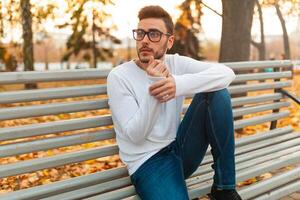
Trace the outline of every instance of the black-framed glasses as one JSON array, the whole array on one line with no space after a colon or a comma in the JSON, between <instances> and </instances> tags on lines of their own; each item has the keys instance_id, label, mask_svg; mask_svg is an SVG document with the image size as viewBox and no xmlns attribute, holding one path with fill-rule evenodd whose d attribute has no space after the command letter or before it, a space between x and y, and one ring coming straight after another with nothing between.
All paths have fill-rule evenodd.
<instances>
[{"instance_id":1,"label":"black-framed glasses","mask_svg":"<svg viewBox=\"0 0 300 200\"><path fill-rule=\"evenodd\" d=\"M133 38L138 41L142 41L144 38L146 34L148 38L151 42L159 42L161 39L162 35L170 36L172 35L168 33L164 33L156 29L151 29L148 31L146 31L142 29L136 29L132 30L133 32Z\"/></svg>"}]
</instances>

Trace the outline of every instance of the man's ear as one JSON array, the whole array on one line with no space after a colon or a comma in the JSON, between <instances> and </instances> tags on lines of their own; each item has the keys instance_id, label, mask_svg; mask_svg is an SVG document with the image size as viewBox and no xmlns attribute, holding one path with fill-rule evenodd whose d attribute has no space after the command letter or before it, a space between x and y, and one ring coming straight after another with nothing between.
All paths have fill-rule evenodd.
<instances>
[{"instance_id":1,"label":"man's ear","mask_svg":"<svg viewBox=\"0 0 300 200\"><path fill-rule=\"evenodd\" d=\"M170 35L172 36L169 36L168 41L167 48L169 51L172 47L174 43L174 35Z\"/></svg>"}]
</instances>

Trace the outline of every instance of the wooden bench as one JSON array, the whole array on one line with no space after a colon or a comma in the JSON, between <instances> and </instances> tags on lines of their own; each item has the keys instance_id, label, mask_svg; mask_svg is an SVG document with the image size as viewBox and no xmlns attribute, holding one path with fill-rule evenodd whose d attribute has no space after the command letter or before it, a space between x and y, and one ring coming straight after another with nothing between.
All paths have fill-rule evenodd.
<instances>
[{"instance_id":1,"label":"wooden bench","mask_svg":"<svg viewBox=\"0 0 300 200\"><path fill-rule=\"evenodd\" d=\"M0 86L9 87L13 84L20 84L38 82L40 88L45 81L62 87L25 90L5 91L0 92L0 120L4 123L14 119L33 118L34 123L25 125L21 120L18 126L4 128L2 122L0 130L0 155L2 159L12 156L24 155L35 152L42 152L57 148L102 141L108 141L92 148L83 149L0 165L0 179L34 172L46 169L119 154L117 144L111 142L115 137L110 114L106 112L108 107L105 81L92 83L91 79L105 79L109 71L102 71L98 69L37 72L22 72L0 73ZM234 117L245 116L234 122L235 129L250 129L249 126L264 126L264 131L245 137L236 140L236 159L237 181L241 182L275 170L276 174L272 177L241 188L240 193L243 199L276 199L300 189L300 167L294 167L287 171L277 169L300 163L300 132L295 132L290 125L280 127L276 126L277 121L290 115L287 109L291 104L285 98L289 93L281 89L291 86L291 71L286 71L293 64L289 61L260 61L256 62L246 62L224 63L235 71L240 73L234 82L229 88L230 94L248 93L248 96L232 98ZM51 199L55 200L82 199L138 199L133 186L131 184L125 167L121 166L81 176L7 193L0 195L0 200L25 199ZM202 164L194 174L186 181L188 186L190 198L200 197L209 193L213 175L211 167L213 157L208 152ZM60 83L57 81L70 81L85 80L80 82L75 86L71 86L64 82ZM273 68L275 72L254 73L266 68ZM63 132L77 130L82 131L70 134L60 134ZM36 116L44 116L45 122L40 123ZM71 119L64 119L64 114L72 113ZM22 102L35 102L43 102L39 104L22 104ZM50 102L54 99L65 99L66 101ZM79 112L88 114L83 117L77 116ZM47 116L62 115L62 118L53 118ZM71 101L70 98L85 97L85 101L79 98ZM100 111L107 114L101 115L95 111ZM188 105L184 105L183 114L186 110ZM91 128L99 128L95 131L90 132Z\"/></svg>"}]
</instances>

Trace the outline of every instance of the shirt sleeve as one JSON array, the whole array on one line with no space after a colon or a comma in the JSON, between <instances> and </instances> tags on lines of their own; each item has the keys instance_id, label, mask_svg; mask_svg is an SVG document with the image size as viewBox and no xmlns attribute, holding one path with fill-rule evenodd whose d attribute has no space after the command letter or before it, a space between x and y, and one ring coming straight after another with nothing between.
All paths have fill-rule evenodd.
<instances>
[{"instance_id":1,"label":"shirt sleeve","mask_svg":"<svg viewBox=\"0 0 300 200\"><path fill-rule=\"evenodd\" d=\"M134 143L138 144L143 142L147 137L151 131L160 112L160 102L152 96L150 95L149 90L145 95L143 99L138 103L136 99L126 84L126 82L122 78L115 74L110 73L107 79L107 92L109 99L109 105L112 112L112 117L115 128L119 129L119 133L123 138L125 137L130 140ZM154 82L160 78L158 77L148 77L149 84Z\"/></svg>"},{"instance_id":2,"label":"shirt sleeve","mask_svg":"<svg viewBox=\"0 0 300 200\"><path fill-rule=\"evenodd\" d=\"M228 87L230 83L234 80L236 76L232 69L222 64L216 63L202 62L188 57L182 56L177 56L177 60L176 64L178 67L179 74L173 75L175 81L176 87L176 91L175 96L185 96L190 95L201 92L210 92L220 90Z\"/></svg>"}]
</instances>

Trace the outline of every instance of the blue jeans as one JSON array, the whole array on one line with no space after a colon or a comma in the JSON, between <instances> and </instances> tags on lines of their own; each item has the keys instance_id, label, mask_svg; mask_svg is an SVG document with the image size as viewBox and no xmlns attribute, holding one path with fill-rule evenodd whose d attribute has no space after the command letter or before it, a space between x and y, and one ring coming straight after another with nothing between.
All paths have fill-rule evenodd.
<instances>
[{"instance_id":1,"label":"blue jeans","mask_svg":"<svg viewBox=\"0 0 300 200\"><path fill-rule=\"evenodd\" d=\"M177 135L175 140L167 146L154 155L139 167L131 176L131 180L138 194L142 200L184 200L189 199L185 181L199 166L207 150L209 144L210 144L214 162L212 166L214 170L213 185L221 189L234 189L236 184L235 179L234 137L233 119L230 96L226 88L220 91L205 93L197 93L194 97L177 131Z\"/></svg>"}]
</instances>

